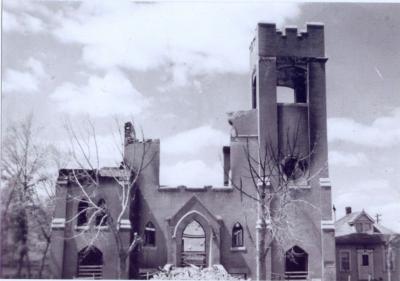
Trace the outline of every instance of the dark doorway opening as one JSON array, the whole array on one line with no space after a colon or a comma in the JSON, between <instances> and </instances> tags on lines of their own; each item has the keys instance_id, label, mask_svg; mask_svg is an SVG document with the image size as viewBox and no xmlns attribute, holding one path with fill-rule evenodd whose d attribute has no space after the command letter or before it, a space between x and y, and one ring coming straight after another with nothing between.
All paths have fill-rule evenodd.
<instances>
[{"instance_id":1,"label":"dark doorway opening","mask_svg":"<svg viewBox=\"0 0 400 281\"><path fill-rule=\"evenodd\" d=\"M102 252L94 246L88 246L81 250L78 254L78 268L77 277L79 278L102 279L103 256Z\"/></svg>"},{"instance_id":2,"label":"dark doorway opening","mask_svg":"<svg viewBox=\"0 0 400 281\"><path fill-rule=\"evenodd\" d=\"M308 254L301 248L297 246L294 246L285 253L285 280L306 280L308 276Z\"/></svg>"}]
</instances>

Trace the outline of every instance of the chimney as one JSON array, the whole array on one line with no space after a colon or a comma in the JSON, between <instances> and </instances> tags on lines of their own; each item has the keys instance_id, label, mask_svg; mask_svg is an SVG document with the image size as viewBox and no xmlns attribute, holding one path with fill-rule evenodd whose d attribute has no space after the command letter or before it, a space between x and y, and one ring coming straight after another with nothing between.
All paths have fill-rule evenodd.
<instances>
[{"instance_id":1,"label":"chimney","mask_svg":"<svg viewBox=\"0 0 400 281\"><path fill-rule=\"evenodd\" d=\"M348 207L345 207L346 216L347 215L348 215L352 213L352 209L349 205Z\"/></svg>"},{"instance_id":2,"label":"chimney","mask_svg":"<svg viewBox=\"0 0 400 281\"><path fill-rule=\"evenodd\" d=\"M224 186L229 186L229 182L230 168L231 170L230 163L230 146L224 146L223 149L223 159L224 177Z\"/></svg>"},{"instance_id":3,"label":"chimney","mask_svg":"<svg viewBox=\"0 0 400 281\"><path fill-rule=\"evenodd\" d=\"M134 142L136 139L136 133L134 127L134 125L130 122L126 122L124 128L124 132L125 146L129 144Z\"/></svg>"}]
</instances>

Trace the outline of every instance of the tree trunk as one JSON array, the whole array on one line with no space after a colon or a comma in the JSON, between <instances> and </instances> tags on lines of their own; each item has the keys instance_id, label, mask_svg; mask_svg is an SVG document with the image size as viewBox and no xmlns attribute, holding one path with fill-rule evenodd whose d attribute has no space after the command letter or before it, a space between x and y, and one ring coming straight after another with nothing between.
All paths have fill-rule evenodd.
<instances>
[{"instance_id":1,"label":"tree trunk","mask_svg":"<svg viewBox=\"0 0 400 281\"><path fill-rule=\"evenodd\" d=\"M128 265L127 267L128 254L127 254L124 252L119 254L118 265L118 279L128 279L129 269Z\"/></svg>"},{"instance_id":2,"label":"tree trunk","mask_svg":"<svg viewBox=\"0 0 400 281\"><path fill-rule=\"evenodd\" d=\"M266 280L266 256L264 252L265 252L266 237L266 225L265 220L263 216L264 213L265 215L265 209L266 207L263 201L264 200L261 200L258 204L258 219L256 229L257 227L257 237L256 235L257 241L257 266L256 279L259 280ZM262 195L260 199L263 199L264 199Z\"/></svg>"},{"instance_id":3,"label":"tree trunk","mask_svg":"<svg viewBox=\"0 0 400 281\"><path fill-rule=\"evenodd\" d=\"M27 265L28 274L28 278L30 278L30 263L28 253L29 250L28 245L28 222L26 210L22 208L18 213L16 219L16 232L15 237L16 243L19 243L19 251L18 255L19 255L18 261L18 265L16 277L21 277L22 271L25 265L26 267Z\"/></svg>"},{"instance_id":4,"label":"tree trunk","mask_svg":"<svg viewBox=\"0 0 400 281\"><path fill-rule=\"evenodd\" d=\"M257 232L257 280L266 280L266 267L265 242L265 235L266 233L265 228L262 224L266 225L264 224L266 223L262 222L258 225L259 228Z\"/></svg>"},{"instance_id":5,"label":"tree trunk","mask_svg":"<svg viewBox=\"0 0 400 281\"><path fill-rule=\"evenodd\" d=\"M41 279L42 277L43 272L46 260L47 254L50 244L50 239L46 239L46 247L45 247L41 261L41 263L40 268L38 274L38 278Z\"/></svg>"}]
</instances>

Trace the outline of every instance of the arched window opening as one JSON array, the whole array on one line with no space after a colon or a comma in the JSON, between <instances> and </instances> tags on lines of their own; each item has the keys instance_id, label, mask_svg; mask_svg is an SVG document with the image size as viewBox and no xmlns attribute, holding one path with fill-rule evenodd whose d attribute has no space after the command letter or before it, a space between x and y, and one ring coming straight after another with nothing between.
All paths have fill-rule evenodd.
<instances>
[{"instance_id":1,"label":"arched window opening","mask_svg":"<svg viewBox=\"0 0 400 281\"><path fill-rule=\"evenodd\" d=\"M77 277L79 278L102 279L103 258L103 254L100 250L93 246L88 246L81 250L78 254L78 268Z\"/></svg>"},{"instance_id":2,"label":"arched window opening","mask_svg":"<svg viewBox=\"0 0 400 281\"><path fill-rule=\"evenodd\" d=\"M232 247L234 248L239 247L243 247L244 245L243 232L243 228L239 222L238 222L233 226L232 235Z\"/></svg>"},{"instance_id":3,"label":"arched window opening","mask_svg":"<svg viewBox=\"0 0 400 281\"><path fill-rule=\"evenodd\" d=\"M287 87L281 86L277 86L277 103L295 103L295 94L294 89Z\"/></svg>"},{"instance_id":4,"label":"arched window opening","mask_svg":"<svg viewBox=\"0 0 400 281\"><path fill-rule=\"evenodd\" d=\"M87 210L89 206L88 202L84 199L83 199L79 202L78 207L78 213L77 222L77 226L81 226L86 225L88 221L87 216Z\"/></svg>"},{"instance_id":5,"label":"arched window opening","mask_svg":"<svg viewBox=\"0 0 400 281\"><path fill-rule=\"evenodd\" d=\"M106 226L107 224L107 215L105 210L106 208L106 203L104 199L100 199L97 204L98 207L102 209L101 211L97 211L96 220L96 226Z\"/></svg>"},{"instance_id":6,"label":"arched window opening","mask_svg":"<svg viewBox=\"0 0 400 281\"><path fill-rule=\"evenodd\" d=\"M156 246L156 231L155 227L152 222L148 222L145 226L145 230L144 235L145 239L144 244L146 246Z\"/></svg>"},{"instance_id":7,"label":"arched window opening","mask_svg":"<svg viewBox=\"0 0 400 281\"><path fill-rule=\"evenodd\" d=\"M308 167L308 163L306 159L300 159L296 156L287 156L283 161L281 166L283 173L286 177L287 180L296 180L302 177L306 174Z\"/></svg>"},{"instance_id":8,"label":"arched window opening","mask_svg":"<svg viewBox=\"0 0 400 281\"><path fill-rule=\"evenodd\" d=\"M186 227L183 232L182 239L182 260L181 262L182 266L187 266L194 265L204 267L206 266L206 237L205 232L203 228L200 223L199 224L196 220L192 220Z\"/></svg>"},{"instance_id":9,"label":"arched window opening","mask_svg":"<svg viewBox=\"0 0 400 281\"><path fill-rule=\"evenodd\" d=\"M306 280L308 277L308 254L301 248L297 246L294 246L285 253L285 279L292 280Z\"/></svg>"}]
</instances>

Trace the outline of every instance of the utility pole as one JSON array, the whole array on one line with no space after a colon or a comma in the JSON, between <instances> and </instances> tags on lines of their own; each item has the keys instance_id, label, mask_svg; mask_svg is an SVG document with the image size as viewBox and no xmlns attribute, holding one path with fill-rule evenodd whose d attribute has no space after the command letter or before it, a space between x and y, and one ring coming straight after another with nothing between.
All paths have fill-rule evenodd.
<instances>
[{"instance_id":1,"label":"utility pole","mask_svg":"<svg viewBox=\"0 0 400 281\"><path fill-rule=\"evenodd\" d=\"M383 215L378 213L375 215L376 221L376 223L379 223L380 221L380 217Z\"/></svg>"}]
</instances>

